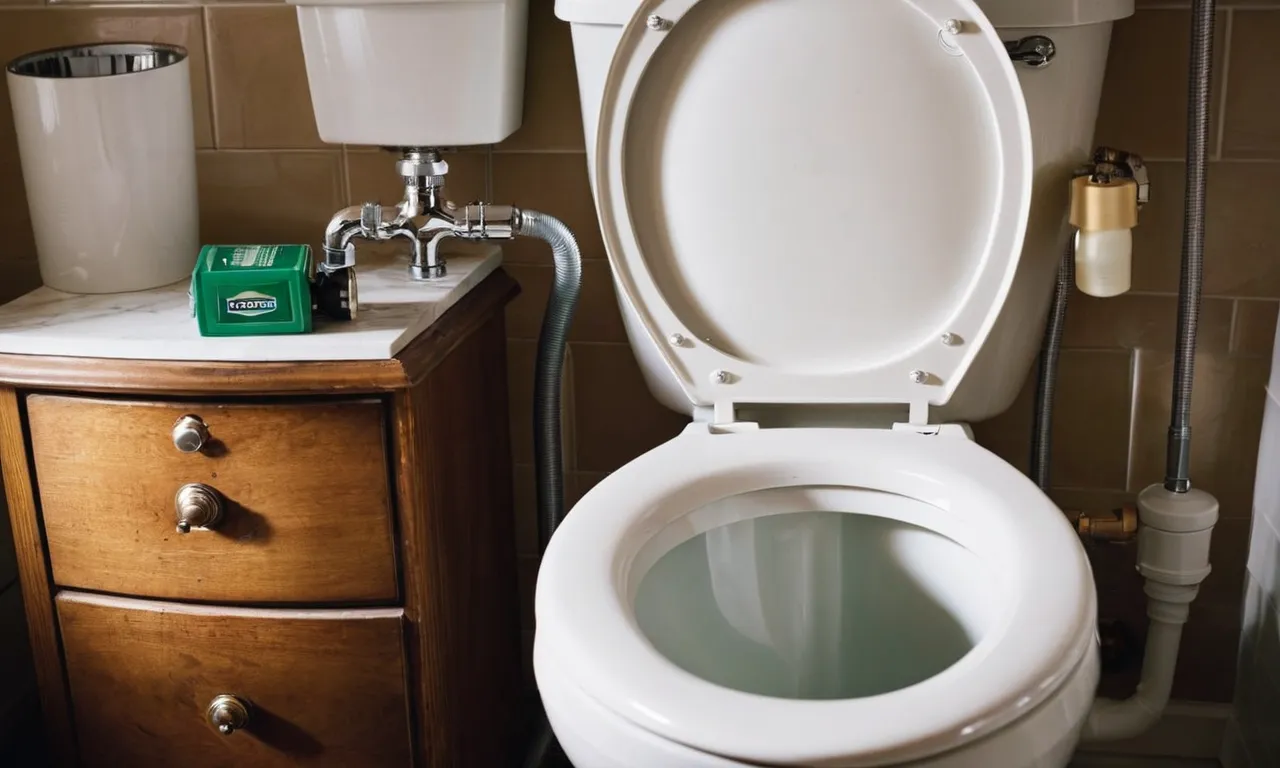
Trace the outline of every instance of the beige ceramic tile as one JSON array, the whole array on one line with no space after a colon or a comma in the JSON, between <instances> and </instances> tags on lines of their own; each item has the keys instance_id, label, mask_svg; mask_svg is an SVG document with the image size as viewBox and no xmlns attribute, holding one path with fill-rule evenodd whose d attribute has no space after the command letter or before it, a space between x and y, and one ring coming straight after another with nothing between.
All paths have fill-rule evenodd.
<instances>
[{"instance_id":1,"label":"beige ceramic tile","mask_svg":"<svg viewBox=\"0 0 1280 768\"><path fill-rule=\"evenodd\" d=\"M192 107L197 147L213 146L209 88L201 13L200 8L131 8L77 7L5 10L0 17L0 62L7 62L24 53L55 47L93 42L122 41L164 42L181 46L188 50L193 103ZM13 151L14 133L10 108L0 109L0 155ZM9 103L7 85L0 79L0 103Z\"/></svg>"},{"instance_id":2,"label":"beige ceramic tile","mask_svg":"<svg viewBox=\"0 0 1280 768\"><path fill-rule=\"evenodd\" d=\"M218 146L222 148L306 148L326 146L317 133L300 41L295 9L288 6L229 6L209 7L207 12L212 49L210 53Z\"/></svg>"},{"instance_id":3,"label":"beige ceramic tile","mask_svg":"<svg viewBox=\"0 0 1280 768\"><path fill-rule=\"evenodd\" d=\"M519 464L534 464L533 409L533 387L537 345L535 341L511 339L507 344L509 412L511 427L513 461ZM575 469L575 434L574 363L572 349L566 359L563 376L561 404L562 414L561 429L563 461L566 472Z\"/></svg>"},{"instance_id":4,"label":"beige ceramic tile","mask_svg":"<svg viewBox=\"0 0 1280 768\"><path fill-rule=\"evenodd\" d=\"M1274 301L1240 300L1236 302L1236 310L1232 342L1232 351L1237 354L1249 356L1271 356L1273 352L1274 339L1277 323L1278 303Z\"/></svg>"},{"instance_id":5,"label":"beige ceramic tile","mask_svg":"<svg viewBox=\"0 0 1280 768\"><path fill-rule=\"evenodd\" d=\"M1207 185L1204 290L1206 295L1259 298L1280 298L1280 259L1276 259L1276 244L1280 242L1280 221L1274 201L1280 198L1280 163L1221 162L1209 164ZM1185 181L1181 163L1152 163L1153 201L1144 209L1134 236L1134 263L1133 286L1135 290L1174 293L1178 291L1182 229L1182 199Z\"/></svg>"},{"instance_id":6,"label":"beige ceramic tile","mask_svg":"<svg viewBox=\"0 0 1280 768\"><path fill-rule=\"evenodd\" d=\"M626 342L627 338L612 278L610 266L607 261L592 260L584 262L581 292L570 336L573 341Z\"/></svg>"},{"instance_id":7,"label":"beige ceramic tile","mask_svg":"<svg viewBox=\"0 0 1280 768\"><path fill-rule=\"evenodd\" d=\"M1162 296L1126 294L1111 298L1099 299L1076 291L1070 298L1063 344L1069 348L1104 349L1148 349L1171 352L1175 343L1178 302L1176 296ZM1206 353L1221 353L1227 351L1231 332L1233 301L1209 298L1202 301L1197 338L1198 349Z\"/></svg>"},{"instance_id":8,"label":"beige ceramic tile","mask_svg":"<svg viewBox=\"0 0 1280 768\"><path fill-rule=\"evenodd\" d=\"M1280 70L1280 50L1275 43L1280 31L1280 5L1266 10L1243 10L1235 12L1232 30L1229 77L1223 128L1223 156L1280 158L1280 105L1276 98L1275 73Z\"/></svg>"},{"instance_id":9,"label":"beige ceramic tile","mask_svg":"<svg viewBox=\"0 0 1280 768\"><path fill-rule=\"evenodd\" d=\"M530 0L523 120L522 126L509 138L498 146L500 150L582 149L584 145L577 81L569 25L554 17L554 0Z\"/></svg>"},{"instance_id":10,"label":"beige ceramic tile","mask_svg":"<svg viewBox=\"0 0 1280 768\"><path fill-rule=\"evenodd\" d=\"M367 201L378 201L387 207L403 199L404 186L395 166L400 153L380 150L350 149L347 154L347 165L350 189L349 205L358 205ZM460 204L485 199L487 168L487 153L483 152L444 153L444 159L449 165L445 197Z\"/></svg>"},{"instance_id":11,"label":"beige ceramic tile","mask_svg":"<svg viewBox=\"0 0 1280 768\"><path fill-rule=\"evenodd\" d=\"M1131 385L1131 353L1127 351L1098 351L1064 350L1060 359L1051 448L1051 476L1053 486L1110 489L1124 489L1127 475Z\"/></svg>"},{"instance_id":12,"label":"beige ceramic tile","mask_svg":"<svg viewBox=\"0 0 1280 768\"><path fill-rule=\"evenodd\" d=\"M1214 494L1220 502L1222 517L1249 517L1269 364L1269 359L1235 357L1220 355L1198 355L1196 362L1192 401L1191 477L1193 484ZM1138 358L1130 489L1136 491L1163 480L1165 472L1166 442L1170 413L1173 361L1170 353L1139 351Z\"/></svg>"},{"instance_id":13,"label":"beige ceramic tile","mask_svg":"<svg viewBox=\"0 0 1280 768\"><path fill-rule=\"evenodd\" d=\"M1036 388L1036 373L1033 366L1013 404L1003 413L991 419L971 425L977 442L1025 474L1029 472L1030 446L1033 418L1033 406Z\"/></svg>"},{"instance_id":14,"label":"beige ceramic tile","mask_svg":"<svg viewBox=\"0 0 1280 768\"><path fill-rule=\"evenodd\" d=\"M1119 22L1114 27L1096 134L1097 143L1134 151L1148 157L1173 158L1185 156L1186 130L1188 47L1186 43L1190 21L1189 10L1149 9ZM1219 13L1216 36L1214 94L1220 90L1224 44L1225 14ZM1214 126L1220 125L1215 113ZM1215 111L1220 100L1214 98ZM1211 136L1210 149L1216 145Z\"/></svg>"},{"instance_id":15,"label":"beige ceramic tile","mask_svg":"<svg viewBox=\"0 0 1280 768\"><path fill-rule=\"evenodd\" d=\"M341 163L340 150L309 152L202 152L198 157L201 227L203 243L305 243L318 246L331 215L342 206Z\"/></svg>"},{"instance_id":16,"label":"beige ceramic tile","mask_svg":"<svg viewBox=\"0 0 1280 768\"><path fill-rule=\"evenodd\" d=\"M584 259L602 259L606 256L599 228L596 210L590 191L585 153L526 153L508 154L496 152L493 156L493 198L496 203L509 204L546 213L561 220L572 229L577 238ZM507 262L551 264L550 249L544 244L523 238L506 247Z\"/></svg>"},{"instance_id":17,"label":"beige ceramic tile","mask_svg":"<svg viewBox=\"0 0 1280 768\"><path fill-rule=\"evenodd\" d=\"M673 412L656 402L648 390L629 347L623 344L574 343L573 347L575 372L578 468L591 471L611 471L678 434L688 422L688 418Z\"/></svg>"}]
</instances>

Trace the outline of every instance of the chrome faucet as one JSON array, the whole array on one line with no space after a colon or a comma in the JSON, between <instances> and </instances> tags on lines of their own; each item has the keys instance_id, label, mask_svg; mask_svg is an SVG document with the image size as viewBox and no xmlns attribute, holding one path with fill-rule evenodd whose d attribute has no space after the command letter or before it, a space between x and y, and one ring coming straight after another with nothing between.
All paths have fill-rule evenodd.
<instances>
[{"instance_id":1,"label":"chrome faucet","mask_svg":"<svg viewBox=\"0 0 1280 768\"><path fill-rule=\"evenodd\" d=\"M405 185L404 197L394 209L386 210L376 201L340 210L330 221L324 235L324 258L320 266L321 271L330 272L354 266L354 240L386 241L401 238L409 240L412 246L410 268L413 278L424 280L444 277L447 273L445 261L439 250L440 242L451 237L473 240L511 239L519 232L520 212L517 208L476 203L460 207L443 198L448 165L437 150L428 148L407 148L397 163L397 169Z\"/></svg>"}]
</instances>

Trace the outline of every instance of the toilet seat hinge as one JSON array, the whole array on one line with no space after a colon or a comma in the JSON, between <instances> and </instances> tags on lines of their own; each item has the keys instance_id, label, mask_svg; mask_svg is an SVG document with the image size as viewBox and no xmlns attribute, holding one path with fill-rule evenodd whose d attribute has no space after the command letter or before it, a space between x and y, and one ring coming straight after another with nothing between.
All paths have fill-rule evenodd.
<instances>
[{"instance_id":1,"label":"toilet seat hinge","mask_svg":"<svg viewBox=\"0 0 1280 768\"><path fill-rule=\"evenodd\" d=\"M737 420L735 403L725 400L716 402L711 409L710 419L707 430L713 434L738 433L759 430L759 425L755 422L743 422Z\"/></svg>"}]
</instances>

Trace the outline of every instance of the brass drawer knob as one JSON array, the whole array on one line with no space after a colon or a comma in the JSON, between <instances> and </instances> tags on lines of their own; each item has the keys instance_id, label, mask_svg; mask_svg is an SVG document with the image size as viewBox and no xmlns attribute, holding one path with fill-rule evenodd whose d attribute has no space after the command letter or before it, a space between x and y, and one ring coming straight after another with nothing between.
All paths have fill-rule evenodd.
<instances>
[{"instance_id":1,"label":"brass drawer knob","mask_svg":"<svg viewBox=\"0 0 1280 768\"><path fill-rule=\"evenodd\" d=\"M249 721L251 706L249 702L231 694L220 694L211 701L206 712L209 721L222 735L229 735L238 730L245 728Z\"/></svg>"},{"instance_id":2,"label":"brass drawer knob","mask_svg":"<svg viewBox=\"0 0 1280 768\"><path fill-rule=\"evenodd\" d=\"M188 414L179 418L172 428L172 441L178 450L185 453L198 453L209 440L209 431L207 425L196 415Z\"/></svg>"},{"instance_id":3,"label":"brass drawer knob","mask_svg":"<svg viewBox=\"0 0 1280 768\"><path fill-rule=\"evenodd\" d=\"M223 518L224 505L221 496L215 489L201 483L193 483L181 486L175 497L175 513L177 521L177 532L181 534L189 533L192 528L214 528Z\"/></svg>"}]
</instances>

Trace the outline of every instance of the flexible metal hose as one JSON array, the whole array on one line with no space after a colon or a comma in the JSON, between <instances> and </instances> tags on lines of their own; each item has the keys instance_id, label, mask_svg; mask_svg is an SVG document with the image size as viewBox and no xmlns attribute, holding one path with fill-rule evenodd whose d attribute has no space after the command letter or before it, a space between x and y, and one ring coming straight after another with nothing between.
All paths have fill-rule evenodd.
<instances>
[{"instance_id":1,"label":"flexible metal hose","mask_svg":"<svg viewBox=\"0 0 1280 768\"><path fill-rule=\"evenodd\" d=\"M1202 286L1209 107L1216 0L1194 0L1192 8L1185 202L1177 333L1175 352L1171 416L1168 438L1165 488L1176 493L1190 490L1189 465L1191 430L1191 409L1196 343Z\"/></svg>"},{"instance_id":2,"label":"flexible metal hose","mask_svg":"<svg viewBox=\"0 0 1280 768\"><path fill-rule=\"evenodd\" d=\"M520 215L519 234L544 240L552 247L555 276L541 326L535 365L534 388L534 443L539 549L544 552L552 535L565 516L561 422L561 397L564 362L568 335L580 293L582 271L580 250L573 232L557 218L535 211L523 210ZM533 739L525 755L523 765L529 768L538 768L554 761L559 754L552 732L544 714L540 712Z\"/></svg>"},{"instance_id":3,"label":"flexible metal hose","mask_svg":"<svg viewBox=\"0 0 1280 768\"><path fill-rule=\"evenodd\" d=\"M580 293L582 269L580 249L572 231L558 219L536 211L521 210L520 235L542 239L551 246L554 263L555 276L539 335L534 378L534 410L535 471L540 551L545 550L552 534L565 515L561 421L561 399L563 370L568 335Z\"/></svg>"},{"instance_id":4,"label":"flexible metal hose","mask_svg":"<svg viewBox=\"0 0 1280 768\"><path fill-rule=\"evenodd\" d=\"M1051 422L1053 410L1058 365L1069 297L1075 282L1075 258L1074 237L1070 237L1059 265L1052 302L1039 361L1030 464L1031 477L1042 491L1048 492L1050 484Z\"/></svg>"}]
</instances>

